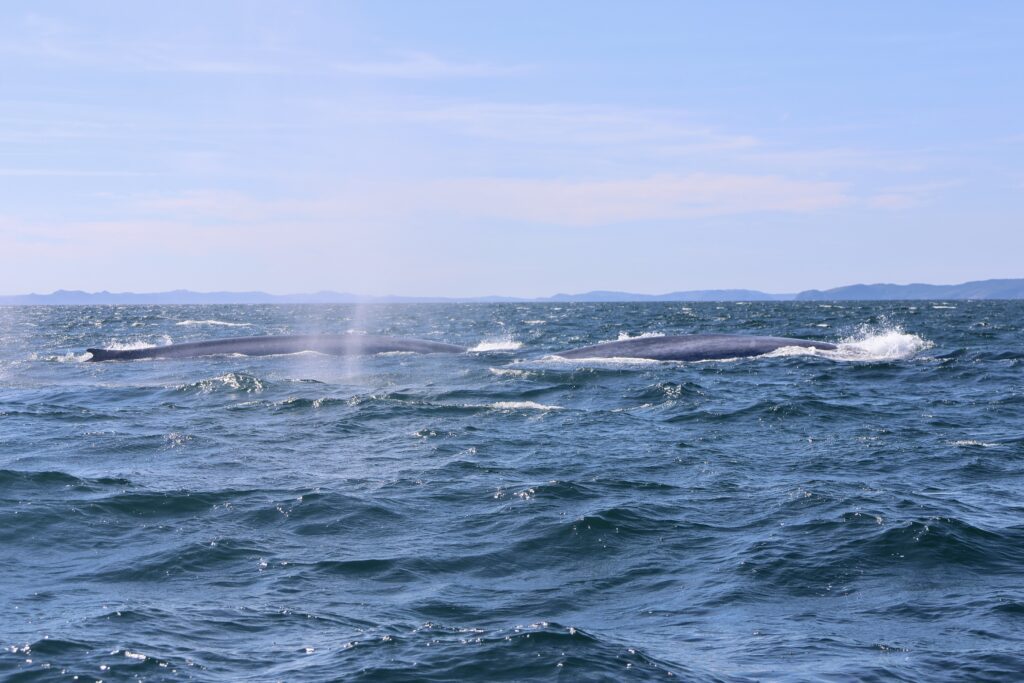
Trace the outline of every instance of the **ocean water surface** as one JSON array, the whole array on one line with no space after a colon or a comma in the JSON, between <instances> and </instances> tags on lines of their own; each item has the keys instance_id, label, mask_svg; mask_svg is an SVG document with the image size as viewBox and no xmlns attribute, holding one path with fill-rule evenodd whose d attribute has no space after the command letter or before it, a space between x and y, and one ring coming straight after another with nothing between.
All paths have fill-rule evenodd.
<instances>
[{"instance_id":1,"label":"ocean water surface","mask_svg":"<svg viewBox=\"0 0 1024 683\"><path fill-rule=\"evenodd\" d=\"M1024 665L1024 302L918 302L243 306L2 307L0 319L0 677L12 680L390 681L603 680L1022 680ZM315 354L87 363L84 348L162 344L231 336L347 331L410 336L467 345L468 355L329 357ZM557 350L635 335L693 332L769 334L840 342L838 352L782 351L760 358L696 363L557 360Z\"/></svg>"}]
</instances>

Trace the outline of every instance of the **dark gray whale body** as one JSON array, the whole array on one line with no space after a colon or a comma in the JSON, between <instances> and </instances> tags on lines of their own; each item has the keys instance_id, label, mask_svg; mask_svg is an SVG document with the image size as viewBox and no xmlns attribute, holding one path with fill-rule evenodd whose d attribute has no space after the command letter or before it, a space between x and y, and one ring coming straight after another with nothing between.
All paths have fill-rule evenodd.
<instances>
[{"instance_id":1,"label":"dark gray whale body","mask_svg":"<svg viewBox=\"0 0 1024 683\"><path fill-rule=\"evenodd\" d=\"M259 356L286 354L308 351L340 356L369 355L391 352L434 353L465 353L467 349L457 345L417 339L370 335L342 334L338 335L306 335L239 337L124 350L89 348L90 362L160 358L184 358L228 354ZM634 338L559 352L557 356L568 359L611 358L629 358L668 361L695 361L757 356L785 347L797 347L833 350L837 348L834 344L794 338L717 334L685 335Z\"/></svg>"},{"instance_id":2,"label":"dark gray whale body","mask_svg":"<svg viewBox=\"0 0 1024 683\"><path fill-rule=\"evenodd\" d=\"M554 355L569 359L608 358L629 358L665 361L697 361L756 356L768 353L784 347L797 347L833 350L837 348L834 344L793 338L718 334L693 334L687 335L636 338L606 343L560 352Z\"/></svg>"},{"instance_id":3,"label":"dark gray whale body","mask_svg":"<svg viewBox=\"0 0 1024 683\"><path fill-rule=\"evenodd\" d=\"M201 356L225 354L240 354L250 356L261 356L311 351L333 355L368 355L391 352L436 353L461 353L467 350L463 347L439 342L395 337L351 334L335 335L314 335L268 336L230 338L127 350L86 349L93 356L89 360L93 362L113 360L130 360L154 358L187 358Z\"/></svg>"}]
</instances>

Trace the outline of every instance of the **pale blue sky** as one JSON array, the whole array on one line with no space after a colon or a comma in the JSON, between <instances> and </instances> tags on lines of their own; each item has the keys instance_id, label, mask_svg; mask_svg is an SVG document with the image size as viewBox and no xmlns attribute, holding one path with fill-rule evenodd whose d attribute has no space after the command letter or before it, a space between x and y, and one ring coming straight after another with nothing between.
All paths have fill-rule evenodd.
<instances>
[{"instance_id":1,"label":"pale blue sky","mask_svg":"<svg viewBox=\"0 0 1024 683\"><path fill-rule=\"evenodd\" d=\"M686 289L745 287L779 292L860 282L938 282L1024 275L1024 3L637 2L274 2L7 2L0 5L0 294L66 289L155 291L175 288L295 292L328 289L368 294L529 296L604 288L655 293Z\"/></svg>"}]
</instances>

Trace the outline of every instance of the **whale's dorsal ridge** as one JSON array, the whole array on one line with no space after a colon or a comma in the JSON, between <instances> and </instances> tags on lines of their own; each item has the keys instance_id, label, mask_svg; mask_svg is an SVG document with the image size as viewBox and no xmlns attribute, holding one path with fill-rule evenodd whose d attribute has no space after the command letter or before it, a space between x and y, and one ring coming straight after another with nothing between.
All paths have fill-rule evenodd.
<instances>
[{"instance_id":1,"label":"whale's dorsal ridge","mask_svg":"<svg viewBox=\"0 0 1024 683\"><path fill-rule=\"evenodd\" d=\"M301 335L238 337L125 350L91 348L86 351L93 355L89 360L93 362L116 360L132 360L154 358L186 358L212 355L231 354L258 356L285 354L311 351L334 355L368 355L391 352L430 353L462 353L467 350L463 347L445 343L411 338L349 334L334 335Z\"/></svg>"},{"instance_id":2,"label":"whale's dorsal ridge","mask_svg":"<svg viewBox=\"0 0 1024 683\"><path fill-rule=\"evenodd\" d=\"M559 352L556 356L571 359L606 358L630 358L652 360L696 361L758 356L786 347L814 348L821 350L833 350L837 348L834 344L810 340L782 337L718 334L693 334L685 335L641 337L610 342Z\"/></svg>"}]
</instances>

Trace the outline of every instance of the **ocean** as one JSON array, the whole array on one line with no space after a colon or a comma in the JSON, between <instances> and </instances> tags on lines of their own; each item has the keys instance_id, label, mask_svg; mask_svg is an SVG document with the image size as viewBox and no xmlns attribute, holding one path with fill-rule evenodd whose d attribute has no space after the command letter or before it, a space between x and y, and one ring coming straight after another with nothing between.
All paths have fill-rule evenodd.
<instances>
[{"instance_id":1,"label":"ocean","mask_svg":"<svg viewBox=\"0 0 1024 683\"><path fill-rule=\"evenodd\" d=\"M0 307L0 677L8 680L387 681L484 681L1023 680L1024 663L1024 302L919 302ZM132 347L234 336L348 331L415 337L468 345L469 354L343 358L312 354L86 363L85 347ZM632 336L697 332L779 335L839 342L839 351L785 350L757 358L693 363L554 359L555 351Z\"/></svg>"}]
</instances>

